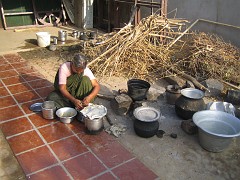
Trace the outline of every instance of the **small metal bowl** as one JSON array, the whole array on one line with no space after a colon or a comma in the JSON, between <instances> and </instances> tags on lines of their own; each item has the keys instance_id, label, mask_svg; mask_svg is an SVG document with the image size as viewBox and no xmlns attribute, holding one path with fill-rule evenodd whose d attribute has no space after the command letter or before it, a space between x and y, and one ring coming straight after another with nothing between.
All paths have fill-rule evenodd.
<instances>
[{"instance_id":1,"label":"small metal bowl","mask_svg":"<svg viewBox=\"0 0 240 180\"><path fill-rule=\"evenodd\" d=\"M73 108L67 107L63 107L65 108L61 108L56 111L56 114L59 118L61 122L66 123L71 123L73 121L77 114L77 111Z\"/></svg>"}]
</instances>

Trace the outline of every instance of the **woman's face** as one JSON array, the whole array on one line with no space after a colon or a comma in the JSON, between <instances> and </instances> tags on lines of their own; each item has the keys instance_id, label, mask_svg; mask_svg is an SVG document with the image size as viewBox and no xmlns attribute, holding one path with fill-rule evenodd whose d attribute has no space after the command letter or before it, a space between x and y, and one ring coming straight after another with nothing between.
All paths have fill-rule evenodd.
<instances>
[{"instance_id":1,"label":"woman's face","mask_svg":"<svg viewBox=\"0 0 240 180\"><path fill-rule=\"evenodd\" d=\"M71 64L71 68L73 73L80 74L85 70L83 68L79 68L74 66L72 62Z\"/></svg>"}]
</instances>

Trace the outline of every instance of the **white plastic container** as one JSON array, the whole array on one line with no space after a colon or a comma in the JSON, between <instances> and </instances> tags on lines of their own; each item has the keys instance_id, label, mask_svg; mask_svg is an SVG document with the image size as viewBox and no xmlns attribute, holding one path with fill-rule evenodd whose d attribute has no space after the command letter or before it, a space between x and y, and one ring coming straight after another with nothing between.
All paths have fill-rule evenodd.
<instances>
[{"instance_id":1,"label":"white plastic container","mask_svg":"<svg viewBox=\"0 0 240 180\"><path fill-rule=\"evenodd\" d=\"M42 47L46 47L50 45L50 34L47 32L37 32L36 34L37 38L38 46Z\"/></svg>"}]
</instances>

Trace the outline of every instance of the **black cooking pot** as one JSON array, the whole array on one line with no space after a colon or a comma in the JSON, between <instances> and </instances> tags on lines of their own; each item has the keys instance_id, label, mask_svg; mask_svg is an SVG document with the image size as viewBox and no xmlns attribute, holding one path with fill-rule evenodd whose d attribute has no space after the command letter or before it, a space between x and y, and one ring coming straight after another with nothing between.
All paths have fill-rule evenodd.
<instances>
[{"instance_id":1,"label":"black cooking pot","mask_svg":"<svg viewBox=\"0 0 240 180\"><path fill-rule=\"evenodd\" d=\"M187 120L192 118L193 114L206 108L206 106L203 99L204 95L204 93L200 90L192 88L186 88L181 90L181 96L176 100L175 105L175 111L177 115L183 119Z\"/></svg>"},{"instance_id":2,"label":"black cooking pot","mask_svg":"<svg viewBox=\"0 0 240 180\"><path fill-rule=\"evenodd\" d=\"M128 95L135 101L140 101L146 99L146 95L150 87L150 84L146 81L139 79L132 79L127 82L128 91Z\"/></svg>"},{"instance_id":3,"label":"black cooking pot","mask_svg":"<svg viewBox=\"0 0 240 180\"><path fill-rule=\"evenodd\" d=\"M157 132L159 127L159 123L158 121L148 122L141 121L137 119L135 119L134 122L134 130L137 135L144 138L149 138L155 135L156 135Z\"/></svg>"},{"instance_id":4,"label":"black cooking pot","mask_svg":"<svg viewBox=\"0 0 240 180\"><path fill-rule=\"evenodd\" d=\"M134 120L134 129L136 134L141 137L148 138L152 137L153 136L157 133L159 127L159 123L158 120L160 117L160 112L156 109L152 107L146 107L143 106L136 108L133 113L135 119Z\"/></svg>"}]
</instances>

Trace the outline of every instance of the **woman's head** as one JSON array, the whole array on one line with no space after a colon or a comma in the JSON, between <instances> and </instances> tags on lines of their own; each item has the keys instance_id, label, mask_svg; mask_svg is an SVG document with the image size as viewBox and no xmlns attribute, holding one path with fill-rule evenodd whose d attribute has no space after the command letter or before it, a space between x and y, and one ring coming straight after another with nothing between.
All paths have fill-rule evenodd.
<instances>
[{"instance_id":1,"label":"woman's head","mask_svg":"<svg viewBox=\"0 0 240 180\"><path fill-rule=\"evenodd\" d=\"M87 60L85 56L78 54L76 55L75 55L71 63L72 64L72 68L73 72L78 73L79 73L83 72L87 65Z\"/></svg>"}]
</instances>

